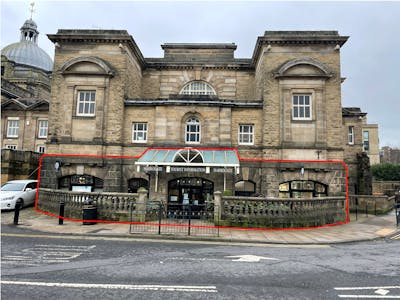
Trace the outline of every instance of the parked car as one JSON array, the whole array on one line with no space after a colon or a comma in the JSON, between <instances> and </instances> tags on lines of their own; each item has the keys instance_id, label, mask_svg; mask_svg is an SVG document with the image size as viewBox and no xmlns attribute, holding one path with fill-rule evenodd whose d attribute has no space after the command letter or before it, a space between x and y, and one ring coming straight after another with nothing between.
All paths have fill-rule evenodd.
<instances>
[{"instance_id":1,"label":"parked car","mask_svg":"<svg viewBox=\"0 0 400 300\"><path fill-rule=\"evenodd\" d=\"M35 200L36 194L37 184L37 180L13 180L7 182L1 186L0 192L1 210L10 210L15 209L16 204L17 200L22 201L22 207L28 206L33 204Z\"/></svg>"}]
</instances>

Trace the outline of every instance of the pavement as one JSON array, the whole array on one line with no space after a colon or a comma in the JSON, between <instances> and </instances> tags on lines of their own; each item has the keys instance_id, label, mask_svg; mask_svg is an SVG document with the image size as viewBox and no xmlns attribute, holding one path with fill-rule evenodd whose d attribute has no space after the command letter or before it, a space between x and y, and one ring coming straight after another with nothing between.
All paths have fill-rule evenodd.
<instances>
[{"instance_id":1,"label":"pavement","mask_svg":"<svg viewBox=\"0 0 400 300\"><path fill-rule=\"evenodd\" d=\"M385 238L400 239L400 227L396 227L396 219L394 210L385 215L376 216L372 215L358 214L358 216L351 214L349 223L341 225L292 230L288 229L284 230L274 229L252 230L245 230L238 228L218 228L218 236L215 235L216 230L213 231L214 235L196 235L195 229L193 230L191 236L174 233L157 235L157 229L152 233L147 232L137 233L132 233L129 224L101 223L89 225L85 225L81 222L64 221L64 225L59 225L58 218L48 216L35 211L31 206L20 211L19 220L17 227L21 229L26 229L30 231L38 231L42 233L87 236L162 239L191 240L248 243L293 244L330 244L368 241ZM1 213L1 221L2 227L7 226L13 226L14 212L10 211ZM186 233L187 228L183 230Z\"/></svg>"}]
</instances>

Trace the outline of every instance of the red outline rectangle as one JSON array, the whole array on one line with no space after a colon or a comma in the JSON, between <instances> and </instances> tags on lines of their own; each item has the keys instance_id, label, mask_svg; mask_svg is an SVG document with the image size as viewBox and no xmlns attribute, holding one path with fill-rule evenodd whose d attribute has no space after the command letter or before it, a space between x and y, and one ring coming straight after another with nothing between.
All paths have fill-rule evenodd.
<instances>
[{"instance_id":1,"label":"red outline rectangle","mask_svg":"<svg viewBox=\"0 0 400 300\"><path fill-rule=\"evenodd\" d=\"M322 163L341 164L344 168L346 176L346 203L345 207L346 211L346 221L320 226L315 226L296 228L246 228L226 226L190 226L194 228L219 228L224 229L228 228L242 230L307 230L315 228L319 228L328 227L345 224L350 222L349 210L348 187L348 166L344 161L336 160L286 160L272 159L250 158L241 158L237 148L195 148L187 147L196 150L234 150L237 154L239 161L282 163ZM40 187L40 179L43 157L86 157L126 159L138 159L144 155L148 150L173 150L188 149L186 148L148 148L137 156L120 156L106 155L84 154L42 154L39 161L38 180L38 187ZM61 219L74 222L91 222L102 223L125 224L141 224L151 226L160 226L156 224L140 222L129 222L106 220L84 220L64 217L38 209L38 197L39 189L37 189L34 205L34 211L42 214ZM187 226L189 225L177 224L162 224L162 226Z\"/></svg>"}]
</instances>

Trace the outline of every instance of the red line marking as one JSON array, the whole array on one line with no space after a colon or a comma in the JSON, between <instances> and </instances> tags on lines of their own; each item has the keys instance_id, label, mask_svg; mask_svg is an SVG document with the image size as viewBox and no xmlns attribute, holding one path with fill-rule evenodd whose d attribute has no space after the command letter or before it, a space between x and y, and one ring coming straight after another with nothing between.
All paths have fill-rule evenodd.
<instances>
[{"instance_id":1,"label":"red line marking","mask_svg":"<svg viewBox=\"0 0 400 300\"><path fill-rule=\"evenodd\" d=\"M43 160L44 157L82 157L113 158L140 159L148 150L182 150L186 149L203 150L226 150L235 151L240 161L244 161L280 163L291 163L295 162L297 163L301 162L306 163L323 163L340 164L344 167L346 180L346 195L345 206L346 214L345 221L321 226L315 226L295 228L244 228L232 226L213 226L191 225L191 228L219 228L224 229L247 230L306 230L322 228L346 224L350 222L348 188L348 166L344 161L338 160L287 160L273 159L251 158L243 158L239 156L238 148L191 148L193 147L181 148L148 148L139 155L137 156L119 156L107 155L85 154L44 154L40 156L38 174L38 187L40 187L40 177ZM87 220L63 217L43 210L38 209L38 201L39 189L37 189L34 205L34 211L43 214L68 221L77 222L91 222L98 223L121 224L136 224L148 226L159 226L159 223L132 222L128 221L98 220ZM173 223L171 224L161 224L161 226L172 227L187 227L190 225Z\"/></svg>"}]
</instances>

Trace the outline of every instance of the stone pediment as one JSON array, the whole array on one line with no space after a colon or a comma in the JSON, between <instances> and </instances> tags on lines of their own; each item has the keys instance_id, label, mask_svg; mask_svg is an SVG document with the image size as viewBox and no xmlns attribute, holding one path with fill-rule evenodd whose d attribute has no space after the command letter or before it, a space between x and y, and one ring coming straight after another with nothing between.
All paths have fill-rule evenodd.
<instances>
[{"instance_id":1,"label":"stone pediment","mask_svg":"<svg viewBox=\"0 0 400 300\"><path fill-rule=\"evenodd\" d=\"M104 60L97 57L90 56L88 57L81 57L73 58L65 62L61 69L61 73L64 74L89 75L95 75L114 76L115 72Z\"/></svg>"},{"instance_id":2,"label":"stone pediment","mask_svg":"<svg viewBox=\"0 0 400 300\"><path fill-rule=\"evenodd\" d=\"M301 59L296 59L290 60L283 64L274 74L274 78L291 77L309 77L330 78L335 74L330 69L323 64L313 59L309 58L303 58Z\"/></svg>"}]
</instances>

